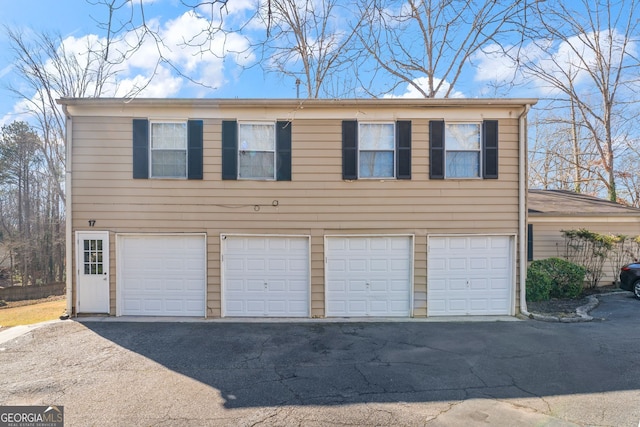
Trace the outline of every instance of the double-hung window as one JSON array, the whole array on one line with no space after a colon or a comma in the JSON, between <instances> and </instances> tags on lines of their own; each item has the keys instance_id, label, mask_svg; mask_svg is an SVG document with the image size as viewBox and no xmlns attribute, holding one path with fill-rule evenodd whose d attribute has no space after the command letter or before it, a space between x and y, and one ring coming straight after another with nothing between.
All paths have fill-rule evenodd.
<instances>
[{"instance_id":1,"label":"double-hung window","mask_svg":"<svg viewBox=\"0 0 640 427\"><path fill-rule=\"evenodd\" d=\"M187 123L186 122L151 122L150 155L151 177L156 178L187 178Z\"/></svg>"},{"instance_id":2,"label":"double-hung window","mask_svg":"<svg viewBox=\"0 0 640 427\"><path fill-rule=\"evenodd\" d=\"M451 123L449 122L445 124L445 176L448 178L476 178L481 177L481 128L480 123Z\"/></svg>"},{"instance_id":3,"label":"double-hung window","mask_svg":"<svg viewBox=\"0 0 640 427\"><path fill-rule=\"evenodd\" d=\"M411 121L401 120L394 122L359 122L355 120L343 120L342 125L342 176L344 180L373 179L388 179L411 180L411 149L412 127Z\"/></svg>"},{"instance_id":4,"label":"double-hung window","mask_svg":"<svg viewBox=\"0 0 640 427\"><path fill-rule=\"evenodd\" d=\"M133 119L132 133L133 139L133 179L159 178L166 179L182 179L199 180L203 179L203 120L163 120Z\"/></svg>"},{"instance_id":5,"label":"double-hung window","mask_svg":"<svg viewBox=\"0 0 640 427\"><path fill-rule=\"evenodd\" d=\"M395 127L394 123L359 123L358 140L359 170L359 178L395 178Z\"/></svg>"},{"instance_id":6,"label":"double-hung window","mask_svg":"<svg viewBox=\"0 0 640 427\"><path fill-rule=\"evenodd\" d=\"M471 179L475 178L498 179L499 154L498 149L498 120L485 120L481 122L445 122L441 120L431 120L429 124L429 174L431 179Z\"/></svg>"},{"instance_id":7,"label":"double-hung window","mask_svg":"<svg viewBox=\"0 0 640 427\"><path fill-rule=\"evenodd\" d=\"M238 122L238 178L243 179L266 180L275 180L276 160L276 134L275 123L248 123Z\"/></svg>"},{"instance_id":8,"label":"double-hung window","mask_svg":"<svg viewBox=\"0 0 640 427\"><path fill-rule=\"evenodd\" d=\"M264 122L256 122L229 120L223 120L222 125L222 180L238 180L291 181L292 126L292 122L286 121Z\"/></svg>"}]
</instances>

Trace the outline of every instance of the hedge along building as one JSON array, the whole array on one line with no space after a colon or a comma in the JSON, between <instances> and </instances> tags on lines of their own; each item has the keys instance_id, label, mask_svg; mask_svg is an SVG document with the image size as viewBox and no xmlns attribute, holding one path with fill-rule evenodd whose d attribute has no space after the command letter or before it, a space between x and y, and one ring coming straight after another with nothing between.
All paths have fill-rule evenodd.
<instances>
[{"instance_id":1,"label":"hedge along building","mask_svg":"<svg viewBox=\"0 0 640 427\"><path fill-rule=\"evenodd\" d=\"M512 315L525 308L522 287L526 270L526 113L535 100L527 99L226 100L214 99L61 99L67 117L68 263L68 301L70 313L106 313L110 315L228 317L406 317L488 315Z\"/></svg>"}]
</instances>

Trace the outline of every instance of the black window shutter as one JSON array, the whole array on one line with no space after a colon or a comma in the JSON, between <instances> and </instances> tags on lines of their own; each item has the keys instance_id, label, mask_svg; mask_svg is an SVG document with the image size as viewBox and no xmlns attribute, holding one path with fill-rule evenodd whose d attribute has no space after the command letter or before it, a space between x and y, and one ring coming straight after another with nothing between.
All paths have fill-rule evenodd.
<instances>
[{"instance_id":1,"label":"black window shutter","mask_svg":"<svg viewBox=\"0 0 640 427\"><path fill-rule=\"evenodd\" d=\"M488 179L498 179L498 120L485 120L483 123L483 178Z\"/></svg>"},{"instance_id":2,"label":"black window shutter","mask_svg":"<svg viewBox=\"0 0 640 427\"><path fill-rule=\"evenodd\" d=\"M529 261L533 261L533 255L534 257L533 248L533 243L534 239L533 234L533 224L528 224L527 233L527 260Z\"/></svg>"},{"instance_id":3,"label":"black window shutter","mask_svg":"<svg viewBox=\"0 0 640 427\"><path fill-rule=\"evenodd\" d=\"M278 121L276 124L276 179L279 181L291 181L291 157L292 151L291 147L292 143L292 123L288 121Z\"/></svg>"},{"instance_id":4,"label":"black window shutter","mask_svg":"<svg viewBox=\"0 0 640 427\"><path fill-rule=\"evenodd\" d=\"M188 145L188 179L199 180L203 179L203 120L188 120Z\"/></svg>"},{"instance_id":5,"label":"black window shutter","mask_svg":"<svg viewBox=\"0 0 640 427\"><path fill-rule=\"evenodd\" d=\"M343 154L342 165L343 179L348 180L356 180L358 175L357 158L357 121L342 121L342 150Z\"/></svg>"},{"instance_id":6,"label":"black window shutter","mask_svg":"<svg viewBox=\"0 0 640 427\"><path fill-rule=\"evenodd\" d=\"M396 158L397 166L396 179L411 179L411 121L398 121L396 124Z\"/></svg>"},{"instance_id":7,"label":"black window shutter","mask_svg":"<svg viewBox=\"0 0 640 427\"><path fill-rule=\"evenodd\" d=\"M147 119L133 119L133 179L147 179L149 176L149 125Z\"/></svg>"},{"instance_id":8,"label":"black window shutter","mask_svg":"<svg viewBox=\"0 0 640 427\"><path fill-rule=\"evenodd\" d=\"M444 145L444 121L429 121L429 143L430 151L429 155L430 173L430 179L444 179L445 172Z\"/></svg>"},{"instance_id":9,"label":"black window shutter","mask_svg":"<svg viewBox=\"0 0 640 427\"><path fill-rule=\"evenodd\" d=\"M222 121L222 180L237 180L237 158L238 154L237 143L237 121Z\"/></svg>"}]
</instances>

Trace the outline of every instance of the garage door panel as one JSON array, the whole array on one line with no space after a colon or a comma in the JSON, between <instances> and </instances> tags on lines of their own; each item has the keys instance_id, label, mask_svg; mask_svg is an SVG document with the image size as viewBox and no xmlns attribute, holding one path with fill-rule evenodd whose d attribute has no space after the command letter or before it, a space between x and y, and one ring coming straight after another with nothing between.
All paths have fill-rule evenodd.
<instances>
[{"instance_id":1,"label":"garage door panel","mask_svg":"<svg viewBox=\"0 0 640 427\"><path fill-rule=\"evenodd\" d=\"M452 291L466 291L467 285L467 280L465 279L457 279L453 278L449 280L449 289ZM446 290L446 280L442 280L445 284L444 290L445 288Z\"/></svg>"},{"instance_id":2,"label":"garage door panel","mask_svg":"<svg viewBox=\"0 0 640 427\"><path fill-rule=\"evenodd\" d=\"M289 272L290 271L306 273L309 267L308 266L309 264L307 259L292 259L287 262Z\"/></svg>"},{"instance_id":3,"label":"garage door panel","mask_svg":"<svg viewBox=\"0 0 640 427\"><path fill-rule=\"evenodd\" d=\"M488 291L490 287L489 282L487 279L479 278L471 278L468 282L469 288L471 292L479 292L486 293L486 291Z\"/></svg>"},{"instance_id":4,"label":"garage door panel","mask_svg":"<svg viewBox=\"0 0 640 427\"><path fill-rule=\"evenodd\" d=\"M491 261L491 269L498 270L503 270L507 268L508 268L509 263L509 259L505 257L501 258L492 258Z\"/></svg>"},{"instance_id":5,"label":"garage door panel","mask_svg":"<svg viewBox=\"0 0 640 427\"><path fill-rule=\"evenodd\" d=\"M367 303L367 301L363 300L352 300L348 302L348 312L345 312L345 316L350 314L347 313L354 313L350 315L352 315L361 316L366 315Z\"/></svg>"},{"instance_id":6,"label":"garage door panel","mask_svg":"<svg viewBox=\"0 0 640 427\"><path fill-rule=\"evenodd\" d=\"M367 248L367 239L363 238L353 238L348 240L347 245L346 245L349 251L365 251Z\"/></svg>"},{"instance_id":7,"label":"garage door panel","mask_svg":"<svg viewBox=\"0 0 640 427\"><path fill-rule=\"evenodd\" d=\"M164 289L168 291L178 291L183 289L188 290L189 286L187 281L183 282L182 282L178 280L165 280L165 284Z\"/></svg>"},{"instance_id":8,"label":"garage door panel","mask_svg":"<svg viewBox=\"0 0 640 427\"><path fill-rule=\"evenodd\" d=\"M488 268L489 262L490 261L485 258L471 258L469 261L469 268L472 270L487 270Z\"/></svg>"},{"instance_id":9,"label":"garage door panel","mask_svg":"<svg viewBox=\"0 0 640 427\"><path fill-rule=\"evenodd\" d=\"M470 238L469 241L469 248L473 250L484 250L488 249L491 243L490 241L483 237L479 237L475 238Z\"/></svg>"},{"instance_id":10,"label":"garage door panel","mask_svg":"<svg viewBox=\"0 0 640 427\"><path fill-rule=\"evenodd\" d=\"M370 304L370 308L372 313L376 314L380 313L380 315L385 315L390 312L392 312L392 311L389 307L389 302L387 301L380 301L372 300Z\"/></svg>"},{"instance_id":11,"label":"garage door panel","mask_svg":"<svg viewBox=\"0 0 640 427\"><path fill-rule=\"evenodd\" d=\"M350 280L347 288L349 293L364 293L367 289L367 284L365 281L359 280Z\"/></svg>"},{"instance_id":12,"label":"garage door panel","mask_svg":"<svg viewBox=\"0 0 640 427\"><path fill-rule=\"evenodd\" d=\"M120 235L118 247L119 267L118 292L119 314L125 315L205 316L206 259L204 235Z\"/></svg>"},{"instance_id":13,"label":"garage door panel","mask_svg":"<svg viewBox=\"0 0 640 427\"><path fill-rule=\"evenodd\" d=\"M223 236L223 304L225 316L248 317L262 317L266 316L285 317L309 317L309 241L307 237L267 236Z\"/></svg>"},{"instance_id":14,"label":"garage door panel","mask_svg":"<svg viewBox=\"0 0 640 427\"><path fill-rule=\"evenodd\" d=\"M378 293L386 294L390 289L391 288L391 284L386 280L372 280L369 284L369 290L373 297L374 296Z\"/></svg>"},{"instance_id":15,"label":"garage door panel","mask_svg":"<svg viewBox=\"0 0 640 427\"><path fill-rule=\"evenodd\" d=\"M161 310L162 304L161 300L155 299L146 299L142 301L143 308L144 306L144 311L148 314L159 314Z\"/></svg>"},{"instance_id":16,"label":"garage door panel","mask_svg":"<svg viewBox=\"0 0 640 427\"><path fill-rule=\"evenodd\" d=\"M446 249L447 245L450 250L463 249L463 250L467 249L468 245L468 240L465 238L450 238L448 246L445 242L444 248L445 247Z\"/></svg>"},{"instance_id":17,"label":"garage door panel","mask_svg":"<svg viewBox=\"0 0 640 427\"><path fill-rule=\"evenodd\" d=\"M265 301L261 300L249 300L247 301L246 302L246 311L257 314L265 314L265 309L266 305Z\"/></svg>"},{"instance_id":18,"label":"garage door panel","mask_svg":"<svg viewBox=\"0 0 640 427\"><path fill-rule=\"evenodd\" d=\"M482 312L486 311L489 307L488 300L483 298L484 299L472 299L470 302L470 308L472 312Z\"/></svg>"},{"instance_id":19,"label":"garage door panel","mask_svg":"<svg viewBox=\"0 0 640 427\"><path fill-rule=\"evenodd\" d=\"M367 271L368 265L367 261L363 259L350 259L348 262L348 271L351 272L362 272Z\"/></svg>"},{"instance_id":20,"label":"garage door panel","mask_svg":"<svg viewBox=\"0 0 640 427\"><path fill-rule=\"evenodd\" d=\"M406 284L404 280L391 280L389 287L393 292L397 292L403 295L406 290Z\"/></svg>"},{"instance_id":21,"label":"garage door panel","mask_svg":"<svg viewBox=\"0 0 640 427\"><path fill-rule=\"evenodd\" d=\"M493 290L500 291L504 291L509 289L509 284L510 283L505 280L497 279L495 279L491 281L491 289ZM499 293L502 294L502 292Z\"/></svg>"},{"instance_id":22,"label":"garage door panel","mask_svg":"<svg viewBox=\"0 0 640 427\"><path fill-rule=\"evenodd\" d=\"M459 299L451 298L448 302L451 310L455 312L461 312L467 309L467 300L465 299ZM445 301L445 305L446 307L446 303Z\"/></svg>"},{"instance_id":23,"label":"garage door panel","mask_svg":"<svg viewBox=\"0 0 640 427\"><path fill-rule=\"evenodd\" d=\"M326 315L343 317L356 316L410 316L412 241L410 236L362 236L331 236L326 238Z\"/></svg>"},{"instance_id":24,"label":"garage door panel","mask_svg":"<svg viewBox=\"0 0 640 427\"><path fill-rule=\"evenodd\" d=\"M289 283L289 287L288 291L291 292L297 292L301 294L307 295L308 293L308 289L309 285L308 281L304 280L290 280Z\"/></svg>"},{"instance_id":25,"label":"garage door panel","mask_svg":"<svg viewBox=\"0 0 640 427\"><path fill-rule=\"evenodd\" d=\"M250 251L255 251L264 254L267 247L268 241L260 239L246 239L244 244L243 247Z\"/></svg>"},{"instance_id":26,"label":"garage door panel","mask_svg":"<svg viewBox=\"0 0 640 427\"><path fill-rule=\"evenodd\" d=\"M385 272L389 270L390 270L388 260L380 259L372 259L370 265L369 270L373 272Z\"/></svg>"},{"instance_id":27,"label":"garage door panel","mask_svg":"<svg viewBox=\"0 0 640 427\"><path fill-rule=\"evenodd\" d=\"M140 311L142 308L142 300L138 299L131 298L124 302L124 306L123 309L125 310L129 310Z\"/></svg>"},{"instance_id":28,"label":"garage door panel","mask_svg":"<svg viewBox=\"0 0 640 427\"><path fill-rule=\"evenodd\" d=\"M507 236L446 236L442 237L429 237L428 270L428 287L427 300L429 316L446 315L494 315L511 313L512 269L511 238ZM443 262L448 268L442 269Z\"/></svg>"}]
</instances>

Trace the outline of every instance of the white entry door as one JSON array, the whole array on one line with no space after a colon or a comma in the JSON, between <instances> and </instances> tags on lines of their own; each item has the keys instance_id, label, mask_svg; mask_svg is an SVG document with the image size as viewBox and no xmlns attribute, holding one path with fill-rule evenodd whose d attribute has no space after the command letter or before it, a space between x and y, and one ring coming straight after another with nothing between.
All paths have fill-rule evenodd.
<instances>
[{"instance_id":1,"label":"white entry door","mask_svg":"<svg viewBox=\"0 0 640 427\"><path fill-rule=\"evenodd\" d=\"M76 235L77 296L76 303L76 313L109 313L110 303L109 276L109 233L105 231L78 231Z\"/></svg>"}]
</instances>

